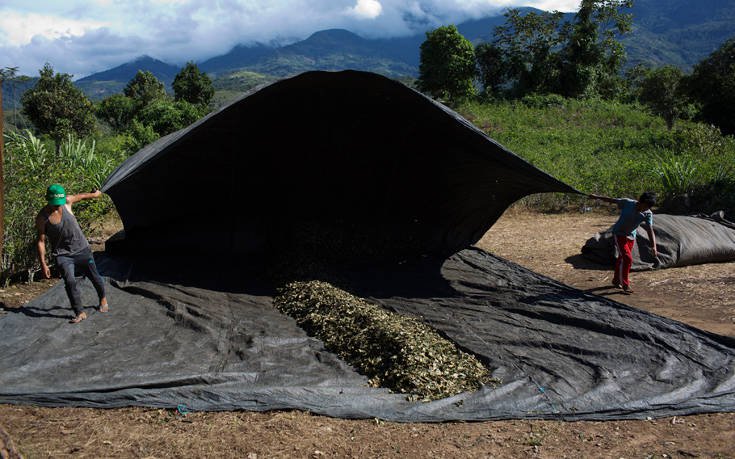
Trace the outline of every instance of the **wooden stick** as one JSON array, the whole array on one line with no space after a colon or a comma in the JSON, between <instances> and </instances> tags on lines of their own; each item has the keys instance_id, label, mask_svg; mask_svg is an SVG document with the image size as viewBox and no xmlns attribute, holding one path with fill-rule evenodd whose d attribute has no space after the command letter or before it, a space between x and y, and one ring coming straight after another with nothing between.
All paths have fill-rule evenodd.
<instances>
[{"instance_id":1,"label":"wooden stick","mask_svg":"<svg viewBox=\"0 0 735 459\"><path fill-rule=\"evenodd\" d=\"M0 75L0 272L1 270L1 263L4 244L4 171L3 167L4 163L4 116L2 106L2 83L4 79Z\"/></svg>"}]
</instances>

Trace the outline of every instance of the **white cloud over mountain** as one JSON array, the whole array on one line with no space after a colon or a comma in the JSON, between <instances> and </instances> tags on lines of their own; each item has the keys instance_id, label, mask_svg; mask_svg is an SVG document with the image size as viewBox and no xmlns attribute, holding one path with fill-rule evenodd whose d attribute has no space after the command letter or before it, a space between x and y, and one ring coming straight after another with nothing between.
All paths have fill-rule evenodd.
<instances>
[{"instance_id":1,"label":"white cloud over mountain","mask_svg":"<svg viewBox=\"0 0 735 459\"><path fill-rule=\"evenodd\" d=\"M377 0L357 0L357 4L349 10L358 18L373 19L379 16L382 12L382 4Z\"/></svg>"}]
</instances>

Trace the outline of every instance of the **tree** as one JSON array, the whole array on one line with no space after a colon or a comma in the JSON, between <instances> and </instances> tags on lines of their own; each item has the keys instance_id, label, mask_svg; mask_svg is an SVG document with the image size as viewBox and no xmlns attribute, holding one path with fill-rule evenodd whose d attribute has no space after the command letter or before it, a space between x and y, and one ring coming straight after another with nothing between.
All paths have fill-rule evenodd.
<instances>
[{"instance_id":1,"label":"tree","mask_svg":"<svg viewBox=\"0 0 735 459\"><path fill-rule=\"evenodd\" d=\"M505 82L507 77L507 73L505 57L502 49L495 44L487 43L482 43L476 47L475 52L480 82L486 94L496 94L500 92L502 86Z\"/></svg>"},{"instance_id":2,"label":"tree","mask_svg":"<svg viewBox=\"0 0 735 459\"><path fill-rule=\"evenodd\" d=\"M141 110L136 116L136 120L146 126L150 126L159 136L163 136L187 126L199 119L202 115L203 108L182 100L178 101L172 101L169 99L160 99L150 104Z\"/></svg>"},{"instance_id":3,"label":"tree","mask_svg":"<svg viewBox=\"0 0 735 459\"><path fill-rule=\"evenodd\" d=\"M506 22L501 26L496 27L494 34L494 45L503 51L509 81L513 86L514 92L519 96L534 92L545 93L558 91L559 70L558 55L554 50L562 44L565 38L565 28L561 23L562 13L556 12L543 12L539 13L531 12L523 14L517 9L512 9L505 12Z\"/></svg>"},{"instance_id":4,"label":"tree","mask_svg":"<svg viewBox=\"0 0 735 459\"><path fill-rule=\"evenodd\" d=\"M97 117L111 126L118 133L127 130L136 112L136 106L135 101L131 98L118 93L102 100L97 107Z\"/></svg>"},{"instance_id":5,"label":"tree","mask_svg":"<svg viewBox=\"0 0 735 459\"><path fill-rule=\"evenodd\" d=\"M40 78L34 87L23 94L22 98L23 112L40 132L48 135L54 140L58 154L62 140L70 134L83 137L91 133L95 127L94 106L81 91L75 87L71 80L71 75L63 73L54 74L52 67L47 63L40 71Z\"/></svg>"},{"instance_id":6,"label":"tree","mask_svg":"<svg viewBox=\"0 0 735 459\"><path fill-rule=\"evenodd\" d=\"M473 46L466 38L462 36L454 25L440 27L426 34L426 39L420 47L420 57L419 76L417 84L420 91L428 93L434 98L456 102L474 94L474 81L476 69L475 56Z\"/></svg>"},{"instance_id":7,"label":"tree","mask_svg":"<svg viewBox=\"0 0 735 459\"><path fill-rule=\"evenodd\" d=\"M719 126L723 134L735 135L735 36L695 66L691 76L687 79L685 84L688 92L695 100L701 104L701 116L706 122Z\"/></svg>"},{"instance_id":8,"label":"tree","mask_svg":"<svg viewBox=\"0 0 735 459\"><path fill-rule=\"evenodd\" d=\"M561 75L562 94L569 97L576 97L584 95L594 95L613 96L621 83L618 75L626 57L623 45L619 41L617 37L631 31L632 15L623 13L623 9L632 7L632 0L582 0L561 54L562 58Z\"/></svg>"},{"instance_id":9,"label":"tree","mask_svg":"<svg viewBox=\"0 0 735 459\"><path fill-rule=\"evenodd\" d=\"M645 65L640 63L625 70L623 78L624 91L621 100L628 102L632 102L640 100L641 89L644 81L648 78L652 70L652 69Z\"/></svg>"},{"instance_id":10,"label":"tree","mask_svg":"<svg viewBox=\"0 0 735 459\"><path fill-rule=\"evenodd\" d=\"M156 100L163 99L167 97L164 84L157 79L150 71L144 71L138 70L136 76L130 80L124 89L124 95L134 100L136 104L137 109L141 109Z\"/></svg>"},{"instance_id":11,"label":"tree","mask_svg":"<svg viewBox=\"0 0 735 459\"><path fill-rule=\"evenodd\" d=\"M668 129L672 129L675 121L686 108L688 103L686 97L682 94L681 85L683 74L681 70L674 66L669 65L651 71L643 80L641 84L639 99L656 114L663 117L666 122Z\"/></svg>"},{"instance_id":12,"label":"tree","mask_svg":"<svg viewBox=\"0 0 735 459\"><path fill-rule=\"evenodd\" d=\"M183 100L192 104L204 106L208 106L214 94L214 88L211 80L205 73L201 73L196 64L192 62L188 62L184 68L175 76L173 83L173 88L175 96L175 100Z\"/></svg>"},{"instance_id":13,"label":"tree","mask_svg":"<svg viewBox=\"0 0 735 459\"><path fill-rule=\"evenodd\" d=\"M127 139L124 144L126 150L130 153L134 153L142 148L158 139L160 137L151 126L145 125L136 119L132 119L129 127L125 133L127 137Z\"/></svg>"}]
</instances>

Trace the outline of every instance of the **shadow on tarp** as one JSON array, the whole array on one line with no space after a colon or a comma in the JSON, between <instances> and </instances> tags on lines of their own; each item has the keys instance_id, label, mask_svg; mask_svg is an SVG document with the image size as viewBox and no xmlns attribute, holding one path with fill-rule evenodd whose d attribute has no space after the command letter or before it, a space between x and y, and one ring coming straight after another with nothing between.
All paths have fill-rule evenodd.
<instances>
[{"instance_id":1,"label":"shadow on tarp","mask_svg":"<svg viewBox=\"0 0 735 459\"><path fill-rule=\"evenodd\" d=\"M360 297L451 297L459 295L442 274L443 259L425 257L393 263L381 263L321 266L310 271L298 270L290 274L280 261L260 256L242 257L238 259L215 257L163 255L154 256L134 255L109 255L105 253L96 253L97 264L106 276L120 284L143 281L188 286L223 292L273 296L277 294L279 287L292 280L301 281L316 280L327 281Z\"/></svg>"},{"instance_id":2,"label":"shadow on tarp","mask_svg":"<svg viewBox=\"0 0 735 459\"><path fill-rule=\"evenodd\" d=\"M46 317L47 318L54 318L68 320L74 317L73 311L68 305L64 306L56 306L49 308L41 308L25 305L15 308L7 308L4 310L13 313L22 314L29 317L36 318ZM55 312L60 311L62 312Z\"/></svg>"},{"instance_id":3,"label":"shadow on tarp","mask_svg":"<svg viewBox=\"0 0 735 459\"><path fill-rule=\"evenodd\" d=\"M258 261L240 260L236 261L219 257L162 255L153 256L137 255L109 255L105 253L96 253L96 258L99 269L107 277L121 285L143 281L164 284L172 284L223 292L273 296L276 292L275 287L268 277L262 264Z\"/></svg>"}]
</instances>

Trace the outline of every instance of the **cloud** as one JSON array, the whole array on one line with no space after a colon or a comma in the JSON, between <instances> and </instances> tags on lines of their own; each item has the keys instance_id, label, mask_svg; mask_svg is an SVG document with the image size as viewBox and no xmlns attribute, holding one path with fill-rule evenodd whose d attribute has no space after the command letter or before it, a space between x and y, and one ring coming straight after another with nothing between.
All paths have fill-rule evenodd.
<instances>
[{"instance_id":1,"label":"cloud","mask_svg":"<svg viewBox=\"0 0 735 459\"><path fill-rule=\"evenodd\" d=\"M81 36L72 36L55 39L50 39L36 35L31 42L19 47L0 47L0 55L4 56L0 64L0 68L19 66L19 74L38 76L38 71L46 62L50 63L56 72L73 74L75 78L84 76L90 73L107 69L119 65L143 54L142 50L146 50L147 44L138 37L123 37L115 34L105 27L87 33Z\"/></svg>"},{"instance_id":2,"label":"cloud","mask_svg":"<svg viewBox=\"0 0 735 459\"><path fill-rule=\"evenodd\" d=\"M579 8L580 0L542 0L534 2L534 7L540 9L548 11L552 11L554 10L558 11L567 12L577 11Z\"/></svg>"},{"instance_id":3,"label":"cloud","mask_svg":"<svg viewBox=\"0 0 735 459\"><path fill-rule=\"evenodd\" d=\"M34 74L48 61L58 70L79 77L123 63L144 54L175 64L182 64L189 60L202 60L225 53L238 44L248 44L256 42L286 44L306 37L319 30L331 28L344 28L368 38L403 36L421 33L432 27L501 13L503 9L515 6L532 6L549 10L571 11L577 9L579 0L258 0L69 0L62 2L47 0L3 0L0 10L0 66L20 66L20 74Z\"/></svg>"},{"instance_id":4,"label":"cloud","mask_svg":"<svg viewBox=\"0 0 735 459\"><path fill-rule=\"evenodd\" d=\"M9 46L20 46L28 44L36 37L41 37L49 39L62 39L73 36L80 36L91 30L107 26L107 23L93 20L81 20L36 13L25 13L12 11L0 11L0 45Z\"/></svg>"},{"instance_id":5,"label":"cloud","mask_svg":"<svg viewBox=\"0 0 735 459\"><path fill-rule=\"evenodd\" d=\"M379 16L382 12L382 6L380 2L376 0L357 0L357 4L349 10L349 12L359 18L374 19Z\"/></svg>"}]
</instances>

